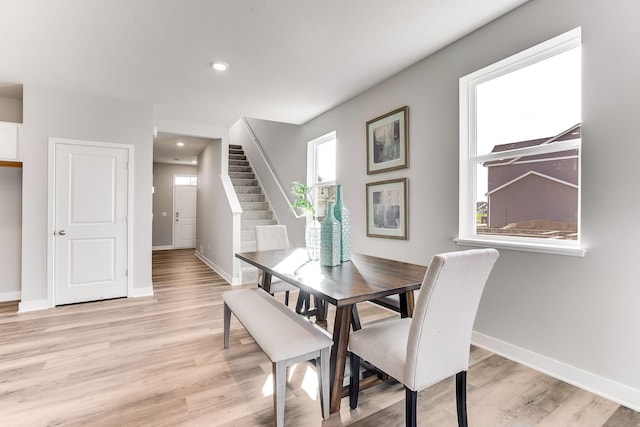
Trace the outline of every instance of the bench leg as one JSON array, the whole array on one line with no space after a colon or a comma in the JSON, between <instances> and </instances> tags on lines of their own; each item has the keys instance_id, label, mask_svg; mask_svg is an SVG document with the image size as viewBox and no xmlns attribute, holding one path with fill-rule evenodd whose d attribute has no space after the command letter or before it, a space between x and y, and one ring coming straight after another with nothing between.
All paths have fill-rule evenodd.
<instances>
[{"instance_id":1,"label":"bench leg","mask_svg":"<svg viewBox=\"0 0 640 427\"><path fill-rule=\"evenodd\" d=\"M231 322L231 311L227 304L225 302L224 307L224 349L228 348L229 342L230 320Z\"/></svg>"},{"instance_id":2,"label":"bench leg","mask_svg":"<svg viewBox=\"0 0 640 427\"><path fill-rule=\"evenodd\" d=\"M330 353L330 347L320 350L320 355L316 360L316 368L318 376L318 384L322 415L323 419L328 419L330 415L330 371L329 367Z\"/></svg>"},{"instance_id":3,"label":"bench leg","mask_svg":"<svg viewBox=\"0 0 640 427\"><path fill-rule=\"evenodd\" d=\"M273 398L274 404L274 416L276 423L276 427L282 427L284 424L285 400L287 369L285 362L272 362L272 368L274 388Z\"/></svg>"}]
</instances>

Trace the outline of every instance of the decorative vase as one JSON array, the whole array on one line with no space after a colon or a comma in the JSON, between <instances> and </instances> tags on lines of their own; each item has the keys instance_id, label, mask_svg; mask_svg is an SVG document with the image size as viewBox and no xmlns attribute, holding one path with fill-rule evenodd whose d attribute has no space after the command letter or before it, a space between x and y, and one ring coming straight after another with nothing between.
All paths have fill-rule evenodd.
<instances>
[{"instance_id":1,"label":"decorative vase","mask_svg":"<svg viewBox=\"0 0 640 427\"><path fill-rule=\"evenodd\" d=\"M351 250L350 237L351 233L350 222L350 213L348 209L344 204L343 200L342 185L337 185L336 200L334 211L334 215L341 224L341 248L340 252L341 262L350 261L351 259Z\"/></svg>"},{"instance_id":2,"label":"decorative vase","mask_svg":"<svg viewBox=\"0 0 640 427\"><path fill-rule=\"evenodd\" d=\"M307 221L305 229L305 239L306 249L308 254L309 260L313 261L317 261L320 257L321 231L321 225L317 220L315 216L311 216Z\"/></svg>"},{"instance_id":3,"label":"decorative vase","mask_svg":"<svg viewBox=\"0 0 640 427\"><path fill-rule=\"evenodd\" d=\"M327 215L321 226L321 239L320 262L322 266L335 266L340 264L340 250L341 226L339 221L335 218L334 211L335 202L329 202L328 204Z\"/></svg>"}]
</instances>

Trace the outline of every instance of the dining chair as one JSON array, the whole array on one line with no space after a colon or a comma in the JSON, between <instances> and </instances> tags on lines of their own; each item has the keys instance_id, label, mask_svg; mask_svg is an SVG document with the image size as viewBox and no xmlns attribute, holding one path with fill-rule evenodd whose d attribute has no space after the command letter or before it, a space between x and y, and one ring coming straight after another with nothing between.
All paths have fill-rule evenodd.
<instances>
[{"instance_id":1,"label":"dining chair","mask_svg":"<svg viewBox=\"0 0 640 427\"><path fill-rule=\"evenodd\" d=\"M417 426L417 393L455 374L458 426L467 427L466 384L472 328L484 286L499 255L496 249L473 249L435 255L428 266L415 307L412 318L396 318L373 323L351 333L349 343L351 369L350 384L350 407L355 410L358 401L360 360L365 360L403 384L405 388L405 414L406 426Z\"/></svg>"},{"instance_id":2,"label":"dining chair","mask_svg":"<svg viewBox=\"0 0 640 427\"><path fill-rule=\"evenodd\" d=\"M264 225L264 226L255 226L256 242L256 251L262 251L284 249L289 249L289 243L286 225ZM299 289L296 286L283 281L276 277L273 277L271 283L270 294L273 295L280 292L285 292L285 305L288 305L289 301L289 292ZM259 280L261 281L261 276Z\"/></svg>"}]
</instances>

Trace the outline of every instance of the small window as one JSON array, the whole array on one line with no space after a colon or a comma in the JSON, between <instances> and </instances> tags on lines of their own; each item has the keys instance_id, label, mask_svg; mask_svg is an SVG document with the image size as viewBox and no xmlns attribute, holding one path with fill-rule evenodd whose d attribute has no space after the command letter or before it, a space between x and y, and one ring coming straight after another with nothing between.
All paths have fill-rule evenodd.
<instances>
[{"instance_id":1,"label":"small window","mask_svg":"<svg viewBox=\"0 0 640 427\"><path fill-rule=\"evenodd\" d=\"M174 176L174 185L185 186L196 186L197 184L197 176Z\"/></svg>"},{"instance_id":2,"label":"small window","mask_svg":"<svg viewBox=\"0 0 640 427\"><path fill-rule=\"evenodd\" d=\"M581 124L581 52L580 29L576 29L469 75L460 79L460 213L458 242L544 252L583 255L584 251L580 248L580 174Z\"/></svg>"},{"instance_id":3,"label":"small window","mask_svg":"<svg viewBox=\"0 0 640 427\"><path fill-rule=\"evenodd\" d=\"M335 191L336 175L336 132L334 131L315 139L309 142L307 151L308 155L307 170L307 185L314 187L311 194L317 211L316 214L321 220L324 217L326 204L327 200L331 199Z\"/></svg>"}]
</instances>

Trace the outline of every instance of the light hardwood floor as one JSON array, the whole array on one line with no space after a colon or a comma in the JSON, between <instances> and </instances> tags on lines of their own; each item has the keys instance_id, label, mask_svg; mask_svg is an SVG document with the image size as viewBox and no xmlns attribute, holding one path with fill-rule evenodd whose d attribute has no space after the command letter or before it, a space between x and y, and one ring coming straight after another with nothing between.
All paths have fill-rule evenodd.
<instances>
[{"instance_id":1,"label":"light hardwood floor","mask_svg":"<svg viewBox=\"0 0 640 427\"><path fill-rule=\"evenodd\" d=\"M16 314L17 303L0 303L0 426L158 426L167 425L204 426L267 426L272 424L272 398L270 394L270 363L234 318L232 325L230 349L222 349L222 293L230 289L229 285L196 258L192 250L153 252L154 297L114 300L66 306L38 312ZM493 426L640 426L640 414L478 348L473 348L468 380L469 425L476 427ZM340 413L323 422L315 392L315 374L311 365L299 364L289 372L285 418L287 426L404 426L404 393L400 385L388 382L362 392L358 409L351 411L345 398ZM419 394L419 425L442 427L456 426L454 385L451 379ZM395 314L372 305L362 304L359 309L363 323Z\"/></svg>"}]
</instances>

